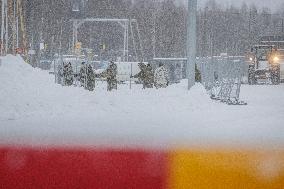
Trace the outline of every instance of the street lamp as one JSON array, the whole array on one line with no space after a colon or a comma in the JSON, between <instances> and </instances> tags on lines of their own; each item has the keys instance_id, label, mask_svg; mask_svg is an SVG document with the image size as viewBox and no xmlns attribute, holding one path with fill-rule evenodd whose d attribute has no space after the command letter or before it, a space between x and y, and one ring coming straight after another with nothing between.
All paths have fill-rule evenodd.
<instances>
[{"instance_id":1,"label":"street lamp","mask_svg":"<svg viewBox=\"0 0 284 189\"><path fill-rule=\"evenodd\" d=\"M197 0L188 0L188 15L187 34L187 72L188 86L188 90L189 90L194 86L195 82L195 74L196 54L196 44L197 34L196 30L197 12Z\"/></svg>"},{"instance_id":2,"label":"street lamp","mask_svg":"<svg viewBox=\"0 0 284 189\"><path fill-rule=\"evenodd\" d=\"M72 3L72 11L77 17L81 18L85 16L85 10L86 4L88 0L73 0Z\"/></svg>"}]
</instances>

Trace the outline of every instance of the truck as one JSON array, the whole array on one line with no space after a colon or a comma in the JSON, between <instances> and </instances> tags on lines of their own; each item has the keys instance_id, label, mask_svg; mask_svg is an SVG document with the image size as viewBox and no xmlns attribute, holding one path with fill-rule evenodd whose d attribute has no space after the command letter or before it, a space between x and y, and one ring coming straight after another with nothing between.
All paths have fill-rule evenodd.
<instances>
[{"instance_id":1,"label":"truck","mask_svg":"<svg viewBox=\"0 0 284 189\"><path fill-rule=\"evenodd\" d=\"M251 50L251 51L248 56L248 60L249 64L248 69L248 82L250 85L261 84L266 84L279 85L280 83L280 64L282 56L280 51L278 51L277 47L273 45L255 45Z\"/></svg>"},{"instance_id":2,"label":"truck","mask_svg":"<svg viewBox=\"0 0 284 189\"><path fill-rule=\"evenodd\" d=\"M283 83L284 83L284 49L278 49L279 57L280 71L280 82Z\"/></svg>"}]
</instances>

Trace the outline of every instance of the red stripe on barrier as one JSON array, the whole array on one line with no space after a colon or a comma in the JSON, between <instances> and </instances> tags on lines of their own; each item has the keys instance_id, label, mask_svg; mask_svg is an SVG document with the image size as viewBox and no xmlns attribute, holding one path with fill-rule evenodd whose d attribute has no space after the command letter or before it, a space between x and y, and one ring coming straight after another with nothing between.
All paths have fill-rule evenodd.
<instances>
[{"instance_id":1,"label":"red stripe on barrier","mask_svg":"<svg viewBox=\"0 0 284 189\"><path fill-rule=\"evenodd\" d=\"M55 189L140 189L162 189L166 188L167 172L167 156L165 152L127 151L105 150L107 151L72 149L33 149L23 148L19 149L15 148L0 148L0 189L38 189L42 188Z\"/></svg>"}]
</instances>

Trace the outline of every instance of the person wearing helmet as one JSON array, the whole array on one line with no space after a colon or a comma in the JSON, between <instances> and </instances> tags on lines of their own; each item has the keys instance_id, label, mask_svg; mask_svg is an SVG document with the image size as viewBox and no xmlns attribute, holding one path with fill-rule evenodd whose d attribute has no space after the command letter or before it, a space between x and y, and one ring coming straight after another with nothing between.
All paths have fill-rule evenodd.
<instances>
[{"instance_id":1,"label":"person wearing helmet","mask_svg":"<svg viewBox=\"0 0 284 189\"><path fill-rule=\"evenodd\" d=\"M110 64L106 70L100 74L100 76L106 78L107 82L107 90L110 91L115 90L113 89L117 90L117 65L112 61L111 60Z\"/></svg>"},{"instance_id":2,"label":"person wearing helmet","mask_svg":"<svg viewBox=\"0 0 284 189\"><path fill-rule=\"evenodd\" d=\"M147 88L146 87L146 65L142 63L140 63L138 64L140 71L140 72L133 76L130 77L134 78L138 78L138 79L143 85L143 89Z\"/></svg>"},{"instance_id":3,"label":"person wearing helmet","mask_svg":"<svg viewBox=\"0 0 284 189\"><path fill-rule=\"evenodd\" d=\"M73 77L73 69L71 63L69 62L68 64L64 64L63 70L64 84L66 86L71 86L73 83L74 78Z\"/></svg>"},{"instance_id":4,"label":"person wearing helmet","mask_svg":"<svg viewBox=\"0 0 284 189\"><path fill-rule=\"evenodd\" d=\"M146 80L145 84L146 88L153 88L154 82L154 72L152 66L149 64L147 64L146 69Z\"/></svg>"},{"instance_id":5,"label":"person wearing helmet","mask_svg":"<svg viewBox=\"0 0 284 189\"><path fill-rule=\"evenodd\" d=\"M82 87L86 87L87 72L87 67L85 62L82 62L80 70L79 75L80 86Z\"/></svg>"},{"instance_id":6,"label":"person wearing helmet","mask_svg":"<svg viewBox=\"0 0 284 189\"><path fill-rule=\"evenodd\" d=\"M160 63L158 68L155 70L154 77L154 84L157 89L162 88L166 88L168 86L169 82L168 72L164 65L161 63Z\"/></svg>"},{"instance_id":7,"label":"person wearing helmet","mask_svg":"<svg viewBox=\"0 0 284 189\"><path fill-rule=\"evenodd\" d=\"M86 89L90 91L93 91L95 88L95 74L93 69L91 65L89 65L87 66L86 81Z\"/></svg>"}]
</instances>

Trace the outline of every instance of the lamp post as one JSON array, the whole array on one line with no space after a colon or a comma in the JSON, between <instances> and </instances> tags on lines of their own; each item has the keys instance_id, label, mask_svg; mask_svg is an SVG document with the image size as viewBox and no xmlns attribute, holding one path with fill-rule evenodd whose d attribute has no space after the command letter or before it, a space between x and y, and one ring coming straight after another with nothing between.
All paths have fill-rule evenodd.
<instances>
[{"instance_id":1,"label":"lamp post","mask_svg":"<svg viewBox=\"0 0 284 189\"><path fill-rule=\"evenodd\" d=\"M188 0L188 14L187 33L187 72L188 86L188 90L190 90L193 85L194 87L195 81L195 74L196 54L196 42L197 34L196 30L197 12L197 0Z\"/></svg>"},{"instance_id":2,"label":"lamp post","mask_svg":"<svg viewBox=\"0 0 284 189\"><path fill-rule=\"evenodd\" d=\"M1 3L1 31L0 48L0 53L2 56L7 54L8 48L8 4L7 0L2 0Z\"/></svg>"}]
</instances>

